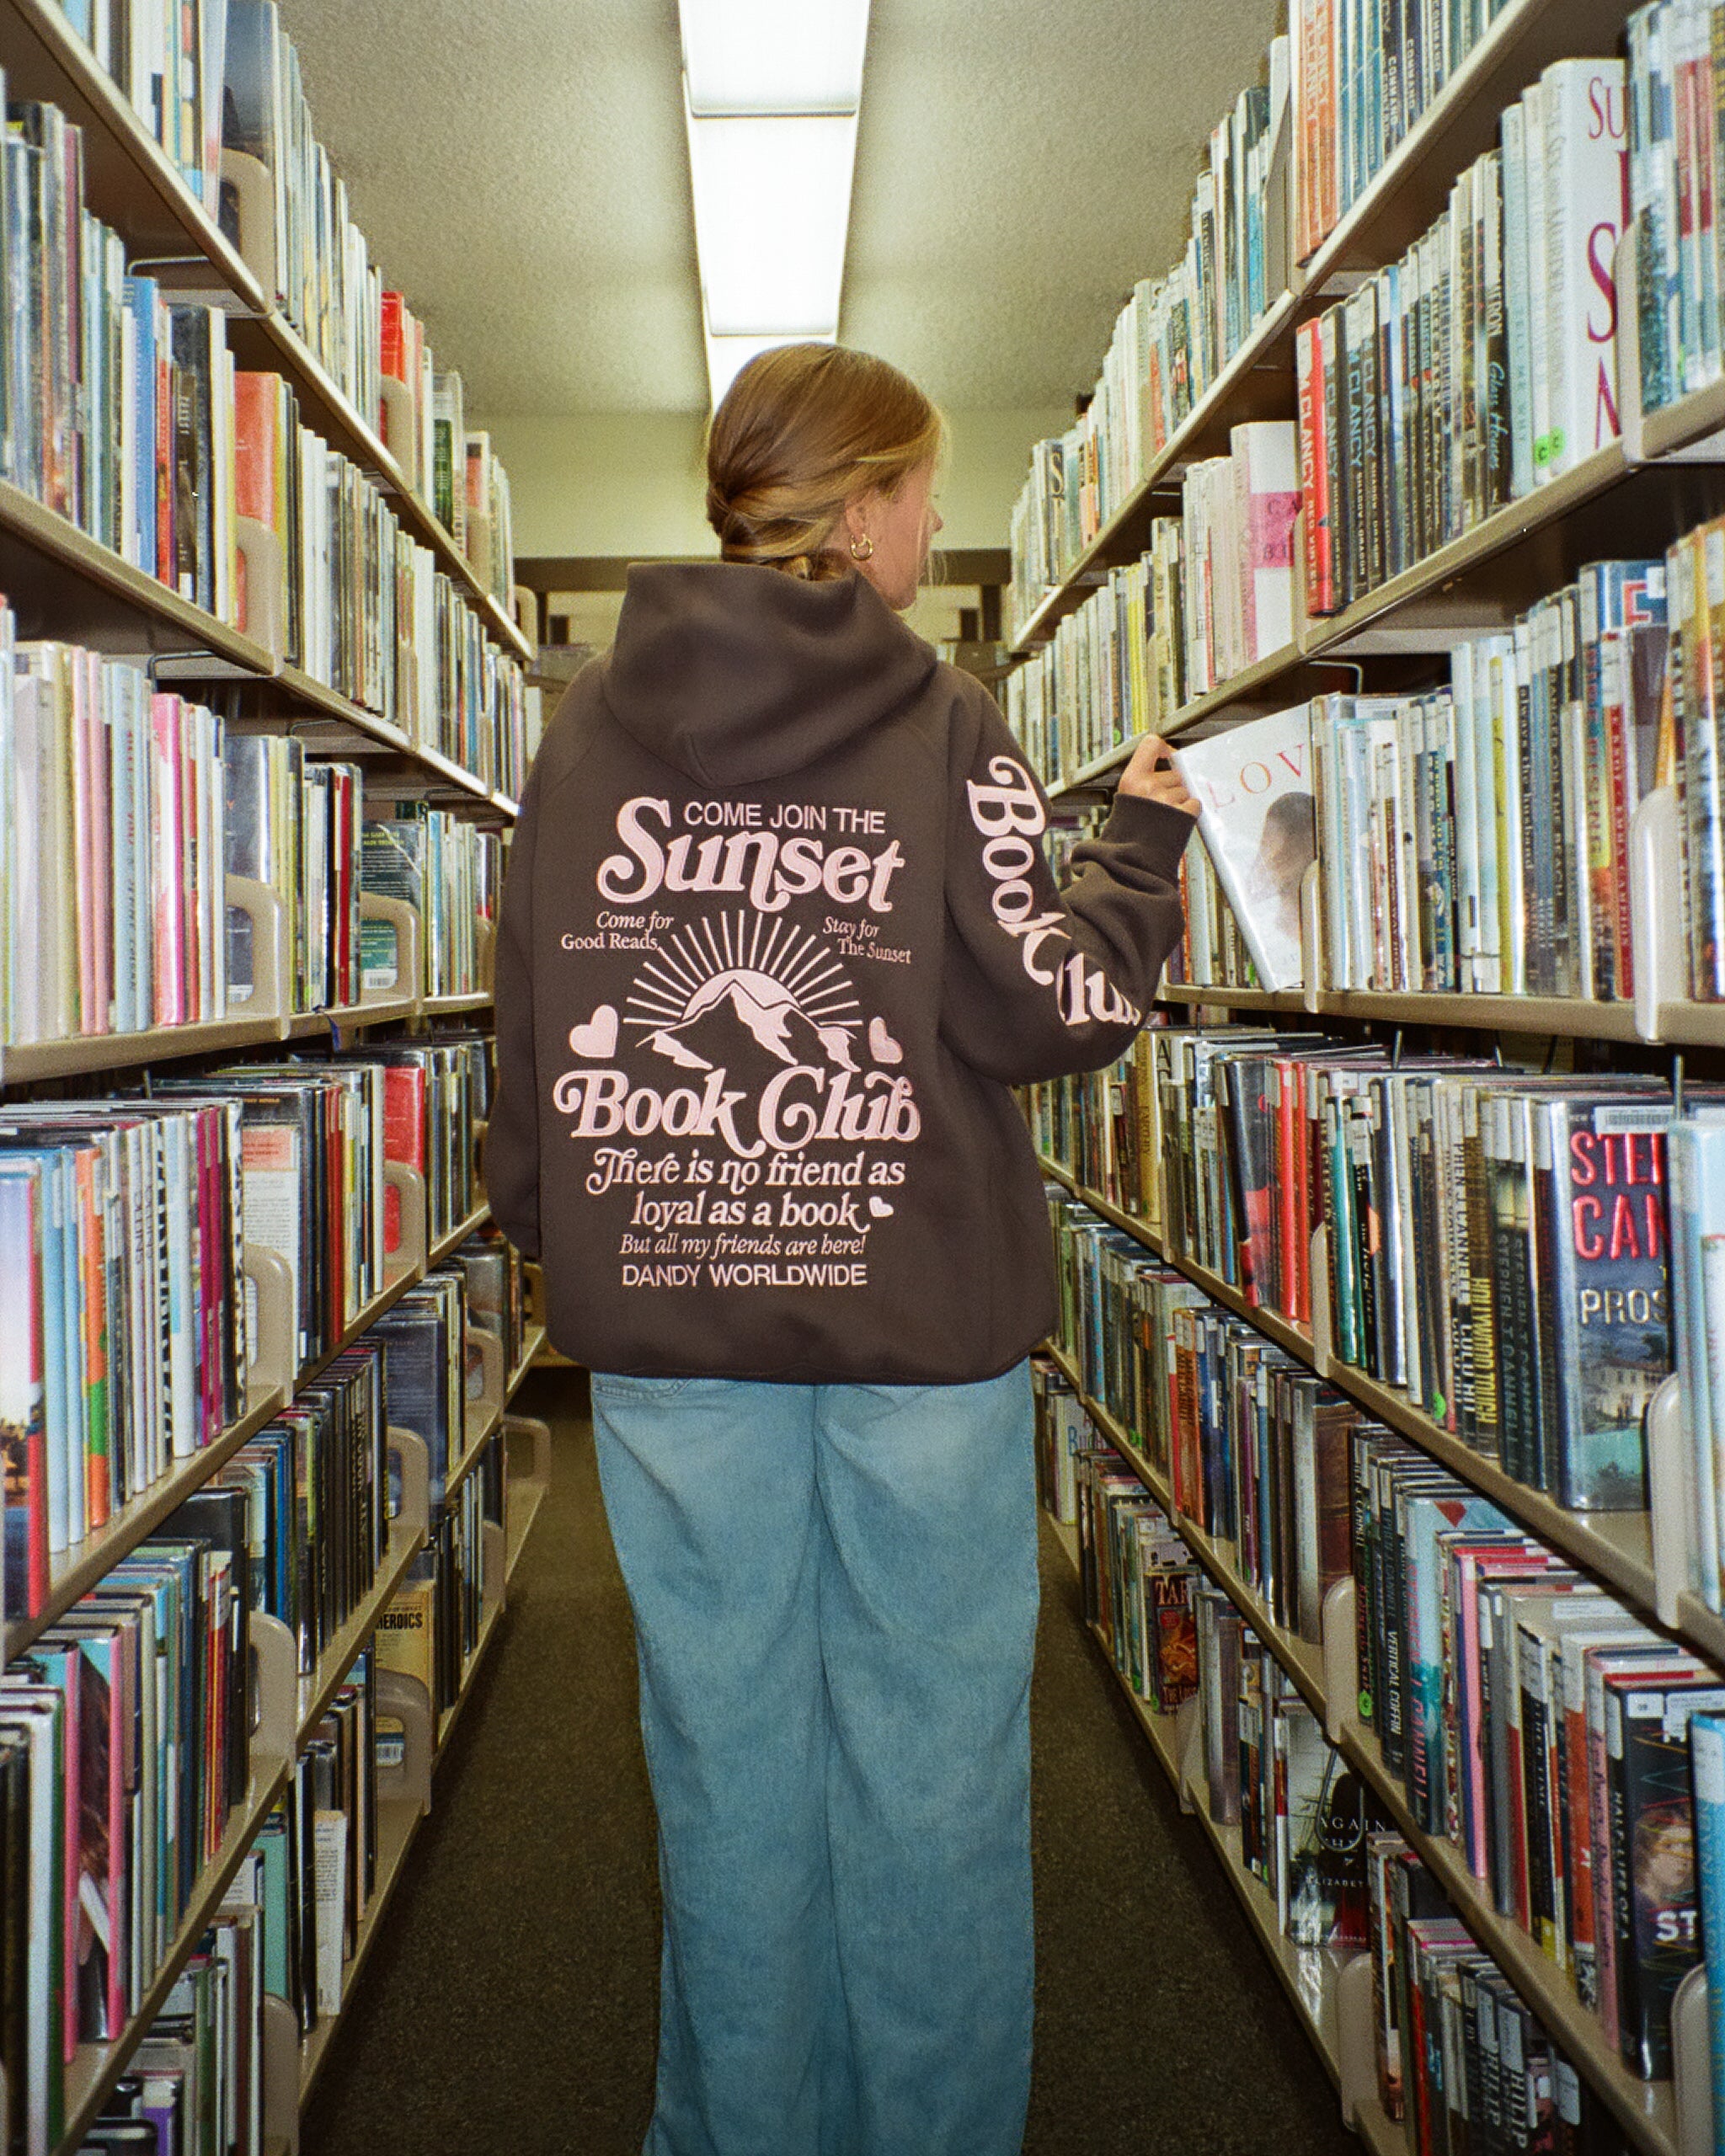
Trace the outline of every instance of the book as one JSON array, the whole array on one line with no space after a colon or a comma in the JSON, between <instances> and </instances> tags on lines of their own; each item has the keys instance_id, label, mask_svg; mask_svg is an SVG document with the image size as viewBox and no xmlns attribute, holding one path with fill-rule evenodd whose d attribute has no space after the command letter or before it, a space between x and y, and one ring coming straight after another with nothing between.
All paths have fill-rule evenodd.
<instances>
[{"instance_id":1,"label":"book","mask_svg":"<svg viewBox=\"0 0 1725 2156\"><path fill-rule=\"evenodd\" d=\"M1316 854L1307 709L1303 706L1263 719L1251 721L1204 742L1184 744L1175 751L1175 766L1200 804L1198 830L1252 954L1261 985L1276 990L1300 985L1300 883Z\"/></svg>"},{"instance_id":2,"label":"book","mask_svg":"<svg viewBox=\"0 0 1725 2156\"><path fill-rule=\"evenodd\" d=\"M1718 1942L1725 1940L1725 1720L1706 1710L1691 1712L1689 1731L1694 1780L1694 1817L1701 1933L1708 1974L1709 2062L1712 2100L1717 2110L1725 2102L1725 1999L1715 1975L1720 1966Z\"/></svg>"}]
</instances>

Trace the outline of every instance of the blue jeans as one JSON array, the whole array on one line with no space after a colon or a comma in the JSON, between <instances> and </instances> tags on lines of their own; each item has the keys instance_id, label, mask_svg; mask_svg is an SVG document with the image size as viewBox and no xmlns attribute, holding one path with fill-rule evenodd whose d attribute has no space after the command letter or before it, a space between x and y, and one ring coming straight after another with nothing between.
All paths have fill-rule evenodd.
<instances>
[{"instance_id":1,"label":"blue jeans","mask_svg":"<svg viewBox=\"0 0 1725 2156\"><path fill-rule=\"evenodd\" d=\"M643 1737L658 1814L665 1919L657 2099L643 2156L1017 2156L1028 2092L1033 1992L1028 1705L1038 1598L1031 1396L1023 1364L996 1380L927 1389L593 1377L593 1416L605 1503L637 1624Z\"/></svg>"}]
</instances>

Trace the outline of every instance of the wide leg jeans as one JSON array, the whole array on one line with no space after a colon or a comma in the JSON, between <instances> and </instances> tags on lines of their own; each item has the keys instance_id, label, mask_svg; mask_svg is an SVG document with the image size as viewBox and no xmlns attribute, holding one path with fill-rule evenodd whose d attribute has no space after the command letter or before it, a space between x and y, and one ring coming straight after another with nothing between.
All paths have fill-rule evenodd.
<instances>
[{"instance_id":1,"label":"wide leg jeans","mask_svg":"<svg viewBox=\"0 0 1725 2156\"><path fill-rule=\"evenodd\" d=\"M637 1625L643 1735L658 1816L665 1917L657 2101L643 2156L1015 2156L1022 2143L1028 2084L1033 1994L1028 1709L1037 1603L1031 1395L1025 1364L994 1380L926 1389L594 1377L594 1420L603 1495Z\"/></svg>"}]
</instances>

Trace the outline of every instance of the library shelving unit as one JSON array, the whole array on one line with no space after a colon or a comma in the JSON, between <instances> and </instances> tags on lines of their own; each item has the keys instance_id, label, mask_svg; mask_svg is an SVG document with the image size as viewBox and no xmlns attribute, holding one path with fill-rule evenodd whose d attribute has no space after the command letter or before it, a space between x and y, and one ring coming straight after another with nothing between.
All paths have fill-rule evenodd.
<instances>
[{"instance_id":1,"label":"library shelving unit","mask_svg":"<svg viewBox=\"0 0 1725 2156\"><path fill-rule=\"evenodd\" d=\"M504 1372L500 1358L488 1354L485 1396L467 1402L467 1452L447 1479L451 1489L467 1474L489 1437L501 1426L506 1443L518 1430L530 1434L535 1449L533 1472L509 1477L510 1524L506 1529L487 1524L483 1573L484 1618L455 1701L440 1719L434 1714L422 1685L380 1672L381 1694L405 1729L403 1758L398 1769L381 1770L377 1882L342 1971L340 2009L323 2016L302 2046L283 2002L285 2068L266 2074L266 2103L273 2098L291 2114L277 2137L266 2137L266 2156L283 2156L297 2143L292 2123L323 2067L330 2045L399 1881L419 1827L431 1808L434 1770L447 1753L448 1742L505 1607L508 1580L548 1481L549 1431L545 1425L510 1412L515 1391L532 1365L531 1336L514 1371ZM450 1243L450 1247L483 1217L483 1208Z\"/></svg>"},{"instance_id":2,"label":"library shelving unit","mask_svg":"<svg viewBox=\"0 0 1725 2156\"><path fill-rule=\"evenodd\" d=\"M1686 2108L1680 2121L1673 2083L1638 2081L1605 2044L1598 2019L1579 2002L1572 1983L1515 1923L1499 1916L1455 1845L1415 1824L1398 1780L1382 1764L1375 1737L1358 1722L1353 1582L1333 1588L1324 1607L1322 1642L1311 1644L1275 1623L1261 1597L1237 1571L1231 1550L1177 1509L1171 1485L1112 1412L1084 1389L1081 1373L1057 1342L1047 1349L1081 1400L1093 1423L1144 1483L1209 1577L1226 1593L1284 1668L1385 1812L1439 1879L1464 1920L1610 2108L1634 2145L1652 2156L1687 2156L1712 2145ZM1172 1248L1140 1219L1119 1210L1046 1156L1043 1170L1106 1219L1370 1411L1429 1450L1442 1464L1521 1518L1534 1533L1603 1579L1653 1622L1661 1622L1648 1514L1580 1516L1514 1481L1413 1408L1403 1395L1333 1357L1322 1341L1271 1311L1249 1305L1229 1283ZM1702 1652L1720 1657L1725 1625L1692 1597L1684 1597L1680 1621L1667 1626ZM1364 2084L1338 2078L1348 2122L1358 2125L1374 2084L1369 2069ZM1380 2120L1382 2133L1400 2133L1387 2120ZM1290 1950L1273 1936L1277 1957Z\"/></svg>"},{"instance_id":3,"label":"library shelving unit","mask_svg":"<svg viewBox=\"0 0 1725 2156\"><path fill-rule=\"evenodd\" d=\"M428 548L498 653L526 661L532 648L386 446L271 302L245 254L231 245L51 0L0 0L0 63L9 96L50 100L83 130L84 200L176 298L222 310L238 361L282 374L296 394L302 418L383 488L405 531ZM499 786L341 696L143 571L16 487L0 482L0 583L24 636L60 638L148 663L163 686L219 684L235 705L234 728L295 731L309 753L363 759L369 791L435 798L474 820L506 828L518 805ZM250 1620L256 1678L248 1789L193 1892L173 1945L130 2020L112 2041L81 2046L67 2070L65 2130L54 2156L78 2147L204 1934L307 1742L402 1583L429 1533L428 1454L414 1432L390 1430L402 1495L376 1580L307 1675L299 1673L293 1637L272 1618ZM213 1022L26 1043L0 1049L0 1090L136 1075L199 1058L324 1040L344 1049L384 1025L422 1039L434 1020L482 1015L491 992L428 996L421 923L411 908L366 896L361 912L397 929L399 985L334 1009L294 1009L281 907L266 888L227 878L225 899L251 914L258 969L249 998ZM123 1505L83 1542L51 1556L46 1598L34 1616L3 1625L8 1662L59 1620L341 1353L489 1218L483 1201L441 1235L429 1235L425 1183L410 1171L390 1167L403 1232L379 1291L323 1353L302 1366L294 1353L288 1268L267 1248L247 1249L246 1271L257 1320L240 1418ZM505 1524L485 1529L482 1577L485 1620L454 1706L436 1728L423 1688L380 1670L377 1697L404 1728L400 1765L379 1769L379 1876L341 1977L344 2004L377 1935L431 1791L431 1774L504 1611L507 1584L548 1481L549 1432L512 1407L545 1336L535 1325L512 1371L482 1331L483 1378L449 1481L458 1488L499 1433L515 1474ZM324 2062L339 2015L325 2014L302 2045L292 2007L273 1998L265 2004L263 2081L266 2150L280 2156L296 2148L300 2103Z\"/></svg>"},{"instance_id":4,"label":"library shelving unit","mask_svg":"<svg viewBox=\"0 0 1725 2156\"><path fill-rule=\"evenodd\" d=\"M1725 383L1645 414L1640 410L1632 238L1616 259L1621 436L1556 480L1504 507L1333 616L1306 617L1297 566L1294 637L1287 645L1157 723L1165 735L1252 717L1423 658L1434 665L1461 638L1501 629L1590 560L1664 548L1725 506ZM1418 122L1276 302L1094 538L1012 632L1014 658L1028 657L1107 576L1146 551L1152 518L1175 511L1184 469L1197 458L1226 452L1230 428L1252 419L1295 417L1295 330L1346 292L1358 273L1390 265L1441 211L1460 173L1496 141L1499 113L1555 59L1621 51L1629 0L1509 0ZM1700 2156L1715 2146L1704 2047L1705 1978L1692 1974L1674 2017L1677 2080L1644 2084L1629 2073L1568 1980L1517 1925L1498 1916L1455 1845L1420 1831L1356 1712L1351 1583L1332 1596L1321 1646L1279 1629L1235 1566L1232 1553L1175 1511L1171 1487L1100 1401L1084 1397L1091 1417L1165 1509L1205 1573L1230 1596L1324 1722L1329 1737L1441 1883L1463 1919L1607 2105L1632 2145L1649 2156ZM1674 1414L1650 1418L1651 1510L1641 1513L1579 1515L1513 1479L1419 1411L1405 1394L1338 1360L1323 1331L1297 1329L1173 1249L1151 1227L1044 1159L1044 1171L1119 1229L1609 1587L1646 1620L1725 1667L1725 1622L1694 1593L1687 1575ZM1444 994L1344 992L1323 985L1309 907L1304 990L1274 993L1242 987L1164 983L1159 995L1180 1017L1266 1017L1474 1037L1480 1045L1596 1040L1640 1046L1650 1059L1725 1046L1725 1006L1689 1000L1681 953L1675 825L1635 861L1637 1001ZM1340 1978L1341 2021L1327 2031L1285 1966L1289 1950L1271 1925L1263 1940L1341 2089L1344 2116L1375 2151L1402 2150L1403 2130L1381 2113L1371 2072L1354 2073L1358 2001ZM1055 798L1103 795L1131 751L1128 742L1049 783ZM1135 1701L1155 1750L1188 1800L1197 1796L1188 1741ZM1236 1860L1213 1829L1225 1870L1252 1914ZM1313 1251L1313 1280L1328 1276L1322 1247ZM1054 1351L1081 1398L1080 1374Z\"/></svg>"},{"instance_id":5,"label":"library shelving unit","mask_svg":"<svg viewBox=\"0 0 1725 2156\"><path fill-rule=\"evenodd\" d=\"M150 260L178 295L228 311L233 348L241 364L279 372L292 383L306 421L390 492L403 522L456 583L499 646L525 660L532 649L509 611L491 594L370 423L341 392L299 334L270 301L249 249L231 243L53 0L0 0L0 56L9 95L50 101L83 129L85 200L92 211L121 236L129 258ZM231 173L232 152L224 154L224 179ZM242 181L236 189L243 205L248 192Z\"/></svg>"}]
</instances>

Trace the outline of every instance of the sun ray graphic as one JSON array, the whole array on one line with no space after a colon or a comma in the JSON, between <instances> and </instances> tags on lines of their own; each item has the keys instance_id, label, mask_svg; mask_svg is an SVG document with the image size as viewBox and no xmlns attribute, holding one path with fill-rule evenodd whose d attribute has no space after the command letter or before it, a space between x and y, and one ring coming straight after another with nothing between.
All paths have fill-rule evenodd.
<instances>
[{"instance_id":1,"label":"sun ray graphic","mask_svg":"<svg viewBox=\"0 0 1725 2156\"><path fill-rule=\"evenodd\" d=\"M820 1036L821 1049L809 1048L851 1068L846 1043L862 1027L860 1006L847 975L817 937L786 922L740 911L689 923L661 944L655 956L643 962L626 996L623 1024L650 1037L649 1044L676 1062L711 1068L699 1049L699 1037L709 1013L724 1004L751 1017L758 1036L777 1054L794 1059L788 1045L793 1011Z\"/></svg>"},{"instance_id":2,"label":"sun ray graphic","mask_svg":"<svg viewBox=\"0 0 1725 2156\"><path fill-rule=\"evenodd\" d=\"M701 934L708 946L713 961L713 971L724 971L727 963L721 955L719 946L714 936L710 919L703 917L699 926Z\"/></svg>"},{"instance_id":3,"label":"sun ray graphic","mask_svg":"<svg viewBox=\"0 0 1725 2156\"><path fill-rule=\"evenodd\" d=\"M644 971L652 972L662 978L681 983L684 992L692 992L698 984L697 976L689 971L686 964L669 951L662 949L660 962L648 961L644 963Z\"/></svg>"},{"instance_id":4,"label":"sun ray graphic","mask_svg":"<svg viewBox=\"0 0 1725 2156\"><path fill-rule=\"evenodd\" d=\"M661 969L651 961L644 962L641 970L643 979L637 983L638 986L665 995L682 1001L699 986L699 981L679 969Z\"/></svg>"}]
</instances>

